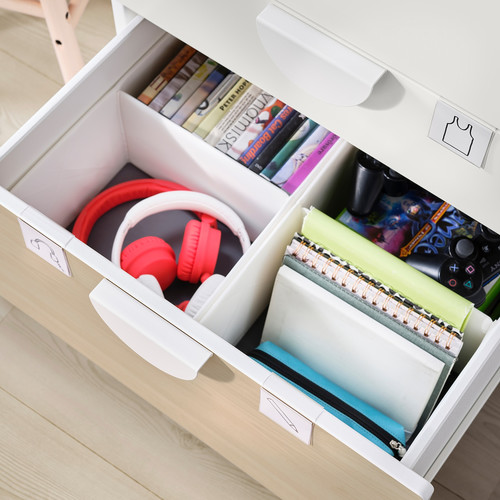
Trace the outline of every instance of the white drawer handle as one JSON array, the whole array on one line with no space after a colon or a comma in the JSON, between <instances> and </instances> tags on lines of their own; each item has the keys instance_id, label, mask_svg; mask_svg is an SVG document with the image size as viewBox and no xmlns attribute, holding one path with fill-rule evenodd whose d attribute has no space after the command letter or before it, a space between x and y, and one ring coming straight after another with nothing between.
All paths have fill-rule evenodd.
<instances>
[{"instance_id":1,"label":"white drawer handle","mask_svg":"<svg viewBox=\"0 0 500 500\"><path fill-rule=\"evenodd\" d=\"M213 354L208 350L119 288L104 278L89 295L91 301L98 314L109 327L124 343L145 360L159 369L177 378L185 380L193 380L201 368Z\"/></svg>"},{"instance_id":2,"label":"white drawer handle","mask_svg":"<svg viewBox=\"0 0 500 500\"><path fill-rule=\"evenodd\" d=\"M276 6L270 3L258 16L256 20L258 34L267 52L277 66L291 81L310 94L332 104L343 106L351 106L363 103L370 95L375 85L387 70L350 49Z\"/></svg>"}]
</instances>

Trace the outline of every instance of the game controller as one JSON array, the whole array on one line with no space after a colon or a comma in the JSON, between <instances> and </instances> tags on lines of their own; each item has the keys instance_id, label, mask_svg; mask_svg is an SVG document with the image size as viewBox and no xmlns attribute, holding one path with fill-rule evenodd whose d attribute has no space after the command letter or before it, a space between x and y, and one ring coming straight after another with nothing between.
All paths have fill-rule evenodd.
<instances>
[{"instance_id":1,"label":"game controller","mask_svg":"<svg viewBox=\"0 0 500 500\"><path fill-rule=\"evenodd\" d=\"M472 302L477 306L481 305L486 296L483 286L500 274L500 235L479 224L480 230L478 235L473 238L465 237L455 237L451 241L446 254L423 254L413 253L405 259L408 264L434 279Z\"/></svg>"},{"instance_id":2,"label":"game controller","mask_svg":"<svg viewBox=\"0 0 500 500\"><path fill-rule=\"evenodd\" d=\"M409 188L409 182L406 178L392 170L382 163L360 150L357 154L353 169L353 180L351 186L351 190L347 205L347 209L352 215L362 217L368 215L372 210L381 193L385 193L391 196L400 196L406 193Z\"/></svg>"}]
</instances>

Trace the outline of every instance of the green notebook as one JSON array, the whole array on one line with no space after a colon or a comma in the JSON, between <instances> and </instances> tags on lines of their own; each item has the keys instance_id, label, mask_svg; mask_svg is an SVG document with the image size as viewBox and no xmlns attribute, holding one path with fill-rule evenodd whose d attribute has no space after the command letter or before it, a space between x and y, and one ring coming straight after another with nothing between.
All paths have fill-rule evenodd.
<instances>
[{"instance_id":1,"label":"green notebook","mask_svg":"<svg viewBox=\"0 0 500 500\"><path fill-rule=\"evenodd\" d=\"M301 232L305 237L332 252L336 255L408 299L414 304L428 311L445 322L463 332L470 315L474 307L472 303L420 272L344 225L317 209L312 207L304 218Z\"/></svg>"}]
</instances>

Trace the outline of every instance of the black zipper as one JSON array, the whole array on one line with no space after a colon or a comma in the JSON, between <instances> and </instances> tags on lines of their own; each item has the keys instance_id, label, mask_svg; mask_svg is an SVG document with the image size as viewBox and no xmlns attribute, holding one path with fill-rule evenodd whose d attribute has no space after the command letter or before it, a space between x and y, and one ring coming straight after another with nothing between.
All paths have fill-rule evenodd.
<instances>
[{"instance_id":1,"label":"black zipper","mask_svg":"<svg viewBox=\"0 0 500 500\"><path fill-rule=\"evenodd\" d=\"M352 420L372 434L391 449L394 457L400 460L406 451L404 445L387 431L374 422L365 415L357 410L341 399L305 377L280 361L260 349L256 349L248 354L255 359L263 363L287 379L293 382L340 412Z\"/></svg>"}]
</instances>

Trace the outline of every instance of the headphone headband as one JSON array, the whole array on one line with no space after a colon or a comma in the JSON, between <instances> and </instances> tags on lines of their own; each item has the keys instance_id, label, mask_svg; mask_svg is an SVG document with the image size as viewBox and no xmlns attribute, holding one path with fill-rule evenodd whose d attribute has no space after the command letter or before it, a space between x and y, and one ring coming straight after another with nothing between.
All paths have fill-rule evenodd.
<instances>
[{"instance_id":1,"label":"headphone headband","mask_svg":"<svg viewBox=\"0 0 500 500\"><path fill-rule=\"evenodd\" d=\"M189 189L183 185L168 181L159 179L139 179L124 182L107 189L100 193L88 203L80 213L75 222L72 232L77 238L86 243L93 227L99 218L107 212L119 205L130 201L147 198L163 192L174 191L178 190L189 191Z\"/></svg>"},{"instance_id":2,"label":"headphone headband","mask_svg":"<svg viewBox=\"0 0 500 500\"><path fill-rule=\"evenodd\" d=\"M168 191L151 196L139 202L128 211L116 234L113 244L111 261L120 267L120 256L125 238L129 230L145 218L164 211L175 210L187 210L212 216L227 226L239 240L244 253L250 246L250 241L242 220L231 208L220 201L206 194L189 191Z\"/></svg>"}]
</instances>

